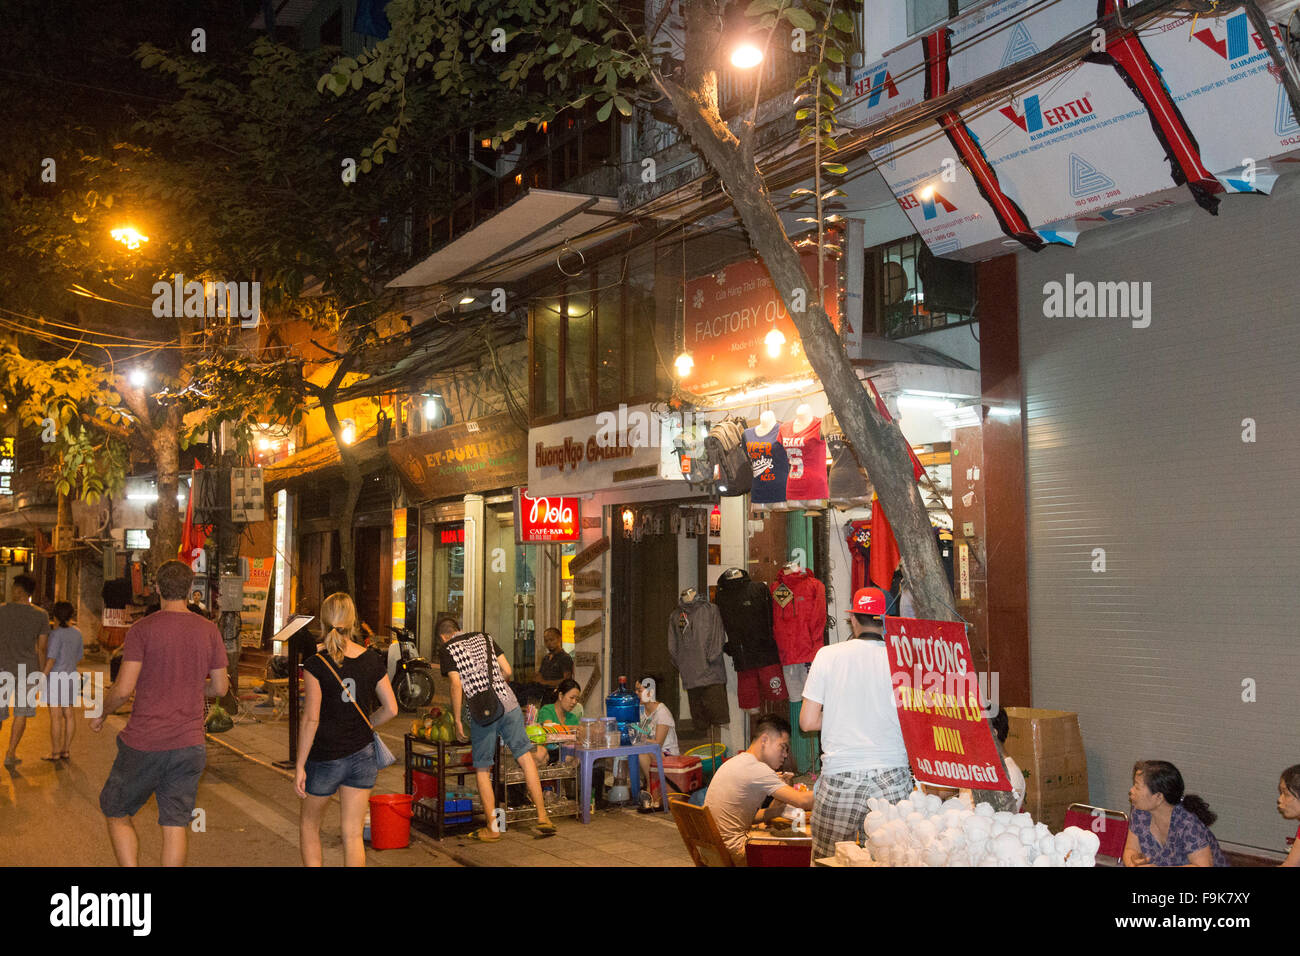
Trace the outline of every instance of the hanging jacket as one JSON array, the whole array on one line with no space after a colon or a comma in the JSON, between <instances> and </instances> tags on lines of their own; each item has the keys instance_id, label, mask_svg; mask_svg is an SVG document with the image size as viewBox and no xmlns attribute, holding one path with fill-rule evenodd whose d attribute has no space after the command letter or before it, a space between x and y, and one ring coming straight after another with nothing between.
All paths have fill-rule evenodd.
<instances>
[{"instance_id":1,"label":"hanging jacket","mask_svg":"<svg viewBox=\"0 0 1300 956\"><path fill-rule=\"evenodd\" d=\"M821 582L806 570L795 572L783 570L771 587L774 636L778 647L782 664L810 663L818 650L825 645L825 627L827 618L825 589Z\"/></svg>"},{"instance_id":2,"label":"hanging jacket","mask_svg":"<svg viewBox=\"0 0 1300 956\"><path fill-rule=\"evenodd\" d=\"M743 569L737 577L728 580L725 570L717 582L716 601L728 639L723 650L732 657L735 670L739 672L780 664L780 656L773 633L772 600L767 586L751 579Z\"/></svg>"},{"instance_id":3,"label":"hanging jacket","mask_svg":"<svg viewBox=\"0 0 1300 956\"><path fill-rule=\"evenodd\" d=\"M680 674L683 686L689 690L698 687L726 683L726 672L722 655L725 635L722 619L717 606L709 602L704 595L697 594L693 602L680 602L669 618L668 651Z\"/></svg>"}]
</instances>

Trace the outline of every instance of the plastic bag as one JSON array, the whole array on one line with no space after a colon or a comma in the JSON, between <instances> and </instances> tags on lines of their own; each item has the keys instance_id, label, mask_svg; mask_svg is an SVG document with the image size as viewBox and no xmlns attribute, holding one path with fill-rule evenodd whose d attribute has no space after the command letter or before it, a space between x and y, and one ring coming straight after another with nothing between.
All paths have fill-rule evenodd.
<instances>
[{"instance_id":1,"label":"plastic bag","mask_svg":"<svg viewBox=\"0 0 1300 956\"><path fill-rule=\"evenodd\" d=\"M223 709L219 703L213 703L205 722L205 732L214 734L226 732L233 728L234 722L230 715Z\"/></svg>"}]
</instances>

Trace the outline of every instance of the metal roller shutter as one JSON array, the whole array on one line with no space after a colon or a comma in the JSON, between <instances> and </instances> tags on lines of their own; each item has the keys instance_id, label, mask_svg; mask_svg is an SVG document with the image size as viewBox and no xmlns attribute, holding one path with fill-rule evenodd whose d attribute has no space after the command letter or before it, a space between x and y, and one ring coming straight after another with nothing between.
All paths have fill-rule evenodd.
<instances>
[{"instance_id":1,"label":"metal roller shutter","mask_svg":"<svg viewBox=\"0 0 1300 956\"><path fill-rule=\"evenodd\" d=\"M1300 569L1300 320L1300 272L1295 259L1300 230L1300 177L1282 178L1271 198L1242 197L1226 201L1217 219L1188 208L1162 212L1086 234L1079 250L1049 250L1019 257L1021 344L1025 397L1031 664L1035 706L1078 711L1087 753L1092 803L1126 809L1132 763L1138 759L1168 759L1181 769L1189 791L1202 795L1220 816L1213 830L1221 841L1279 850L1291 830L1274 809L1279 771L1300 761L1300 660L1296 606ZM1044 318L1044 286L1071 272L1078 281L1151 281L1153 309L1149 328L1135 328L1124 318ZM1245 418L1256 421L1257 442L1242 442ZM1105 549L1105 573L1092 571L1096 548ZM1256 703L1242 701L1247 679L1256 683Z\"/></svg>"}]
</instances>

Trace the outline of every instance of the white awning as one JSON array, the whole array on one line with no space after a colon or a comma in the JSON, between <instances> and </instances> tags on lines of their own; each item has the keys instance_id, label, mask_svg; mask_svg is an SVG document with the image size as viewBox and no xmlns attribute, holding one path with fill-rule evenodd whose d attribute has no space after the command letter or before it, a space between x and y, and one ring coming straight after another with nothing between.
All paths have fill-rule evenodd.
<instances>
[{"instance_id":1,"label":"white awning","mask_svg":"<svg viewBox=\"0 0 1300 956\"><path fill-rule=\"evenodd\" d=\"M614 227L620 206L615 198L537 189L533 189L511 204L388 283L389 288L444 286L465 286L513 282L556 260L559 251L549 248L567 240L571 250L580 250L608 239L613 233L605 230L581 240L577 237L603 226ZM579 258L565 253L564 269L574 273L580 266Z\"/></svg>"}]
</instances>

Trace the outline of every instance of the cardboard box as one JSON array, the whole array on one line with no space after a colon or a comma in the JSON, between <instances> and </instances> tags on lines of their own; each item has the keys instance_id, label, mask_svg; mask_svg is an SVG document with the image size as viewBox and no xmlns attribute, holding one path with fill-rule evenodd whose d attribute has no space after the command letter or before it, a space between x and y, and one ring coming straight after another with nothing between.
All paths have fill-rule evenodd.
<instances>
[{"instance_id":1,"label":"cardboard box","mask_svg":"<svg viewBox=\"0 0 1300 956\"><path fill-rule=\"evenodd\" d=\"M1063 828L1066 809L1074 802L1088 802L1089 794L1086 759L1076 713L1035 708L1007 708L1010 729L1004 747L1006 754L1016 761L1026 778L1025 810L1037 821L1045 823L1056 832Z\"/></svg>"},{"instance_id":2,"label":"cardboard box","mask_svg":"<svg viewBox=\"0 0 1300 956\"><path fill-rule=\"evenodd\" d=\"M1012 707L1007 709L1009 732L1003 748L1023 767L1033 763L1036 756L1051 756L1072 752L1083 753L1083 744L1076 713L1046 709Z\"/></svg>"}]
</instances>

